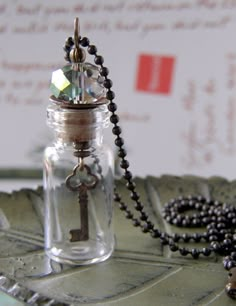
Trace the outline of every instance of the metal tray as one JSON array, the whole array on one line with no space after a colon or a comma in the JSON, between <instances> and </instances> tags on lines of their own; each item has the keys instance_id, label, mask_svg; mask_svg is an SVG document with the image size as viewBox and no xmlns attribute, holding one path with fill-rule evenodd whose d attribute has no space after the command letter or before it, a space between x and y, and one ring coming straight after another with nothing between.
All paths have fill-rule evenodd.
<instances>
[{"instance_id":1,"label":"metal tray","mask_svg":"<svg viewBox=\"0 0 236 306\"><path fill-rule=\"evenodd\" d=\"M178 254L172 253L158 242L131 225L130 221L126 219L118 207L114 208L116 240L116 249L112 257L103 263L84 267L73 267L59 264L49 260L45 254L43 248L44 241L43 234L43 208L42 187L35 190L26 189L9 193L0 193L0 289L13 297L17 300L29 305L91 305L119 306L146 305L151 306L186 305L236 305L236 303L225 295L224 288L227 278L227 274L223 269L221 257L212 256L195 260L190 257L182 257ZM162 205L169 199L180 195L199 194L230 203L236 203L236 181L230 182L223 178L215 177L208 179L190 176L177 177L166 175L158 178L153 177L139 178L135 179L139 192L148 212L155 223L163 230L170 232L181 232L182 230L169 225L162 221L160 212ZM128 202L128 194L119 180L117 188Z\"/></svg>"}]
</instances>

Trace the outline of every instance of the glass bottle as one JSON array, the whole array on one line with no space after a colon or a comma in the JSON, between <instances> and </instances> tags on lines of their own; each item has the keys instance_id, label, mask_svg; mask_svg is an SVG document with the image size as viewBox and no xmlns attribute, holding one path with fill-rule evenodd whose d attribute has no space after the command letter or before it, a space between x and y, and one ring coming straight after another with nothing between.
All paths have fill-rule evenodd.
<instances>
[{"instance_id":1,"label":"glass bottle","mask_svg":"<svg viewBox=\"0 0 236 306\"><path fill-rule=\"evenodd\" d=\"M45 249L48 256L52 259L60 263L84 265L103 261L111 255L114 248L114 240L112 222L113 184L113 155L109 147L103 143L103 129L108 126L109 118L106 102L91 106L82 105L81 108L63 107L54 101L47 109L47 123L53 129L55 137L52 146L46 147L44 158L44 183L45 205Z\"/></svg>"}]
</instances>

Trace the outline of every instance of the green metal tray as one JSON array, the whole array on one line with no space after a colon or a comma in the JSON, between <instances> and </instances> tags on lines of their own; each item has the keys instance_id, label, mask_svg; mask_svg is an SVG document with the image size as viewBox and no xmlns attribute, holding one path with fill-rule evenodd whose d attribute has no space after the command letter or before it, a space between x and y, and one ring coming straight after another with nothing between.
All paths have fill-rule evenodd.
<instances>
[{"instance_id":1,"label":"green metal tray","mask_svg":"<svg viewBox=\"0 0 236 306\"><path fill-rule=\"evenodd\" d=\"M131 225L130 221L126 219L117 206L114 207L114 213L116 240L116 248L112 257L103 263L89 266L73 267L59 264L49 260L43 251L43 208L42 189L33 190L27 189L10 193L0 193L0 289L18 301L30 305L85 305L124 306L145 305L170 306L210 305L221 306L236 305L236 301L229 299L224 292L224 288L227 281L227 275L222 265L222 258L215 255L195 260L190 257L182 257L178 254L172 253L158 242ZM230 182L223 178L215 177L208 179L190 176L177 177L166 175L158 178L153 177L139 178L135 179L141 197L152 220L163 230L170 232L181 232L182 230L169 225L162 220L160 212L162 205L171 198L181 195L198 194L221 201L236 204L236 181ZM128 202L128 194L119 180L118 190Z\"/></svg>"}]
</instances>

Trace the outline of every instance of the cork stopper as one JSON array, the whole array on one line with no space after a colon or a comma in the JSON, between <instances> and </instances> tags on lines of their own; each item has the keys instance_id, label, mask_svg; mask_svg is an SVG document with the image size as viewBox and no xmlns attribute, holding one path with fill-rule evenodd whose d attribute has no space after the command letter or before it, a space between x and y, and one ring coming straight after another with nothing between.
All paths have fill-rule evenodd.
<instances>
[{"instance_id":1,"label":"cork stopper","mask_svg":"<svg viewBox=\"0 0 236 306\"><path fill-rule=\"evenodd\" d=\"M49 105L47 111L47 121L49 126L54 128L57 133L58 137L63 141L67 142L76 143L88 142L89 143L95 139L97 135L97 130L102 127L107 127L109 123L109 113L107 107L106 100L102 103L94 107L78 107L74 108L70 107L61 107L61 104L59 105L55 103Z\"/></svg>"}]
</instances>

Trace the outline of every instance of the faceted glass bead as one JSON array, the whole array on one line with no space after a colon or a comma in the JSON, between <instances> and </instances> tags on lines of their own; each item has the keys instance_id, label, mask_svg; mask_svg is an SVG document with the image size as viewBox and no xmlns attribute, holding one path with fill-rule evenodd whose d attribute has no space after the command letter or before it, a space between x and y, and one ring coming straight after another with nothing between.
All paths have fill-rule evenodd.
<instances>
[{"instance_id":1,"label":"faceted glass bead","mask_svg":"<svg viewBox=\"0 0 236 306\"><path fill-rule=\"evenodd\" d=\"M85 63L81 64L71 64L67 65L62 68L57 70L52 73L52 76L50 88L54 96L60 100L69 101L75 104L84 103L93 103L97 102L99 98L105 97L106 90L103 85L104 79L99 73L99 71L97 67L89 63Z\"/></svg>"}]
</instances>

